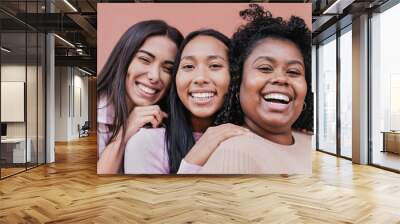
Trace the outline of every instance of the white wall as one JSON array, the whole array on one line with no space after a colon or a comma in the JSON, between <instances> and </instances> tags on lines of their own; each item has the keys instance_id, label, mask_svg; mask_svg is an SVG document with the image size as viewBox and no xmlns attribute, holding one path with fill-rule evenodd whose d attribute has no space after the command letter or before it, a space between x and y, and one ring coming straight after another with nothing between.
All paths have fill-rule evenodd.
<instances>
[{"instance_id":1,"label":"white wall","mask_svg":"<svg viewBox=\"0 0 400 224\"><path fill-rule=\"evenodd\" d=\"M56 67L56 75L55 108L55 127L56 131L55 136L55 141L67 141L79 138L78 128L78 124L82 126L88 119L88 78L81 72L78 69L70 67Z\"/></svg>"}]
</instances>

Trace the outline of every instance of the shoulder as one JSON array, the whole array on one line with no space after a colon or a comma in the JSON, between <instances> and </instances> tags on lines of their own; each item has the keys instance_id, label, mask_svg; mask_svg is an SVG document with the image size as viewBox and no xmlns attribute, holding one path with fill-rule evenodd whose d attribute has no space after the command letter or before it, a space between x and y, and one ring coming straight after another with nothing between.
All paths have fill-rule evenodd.
<instances>
[{"instance_id":1,"label":"shoulder","mask_svg":"<svg viewBox=\"0 0 400 224\"><path fill-rule=\"evenodd\" d=\"M295 145L300 145L309 146L311 148L312 135L307 133L297 131L293 131L292 134L295 140Z\"/></svg>"},{"instance_id":2,"label":"shoulder","mask_svg":"<svg viewBox=\"0 0 400 224\"><path fill-rule=\"evenodd\" d=\"M254 153L253 151L261 150L260 149L264 147L264 142L259 140L257 135L256 135L252 133L248 133L248 134L232 137L222 142L218 147L213 154L215 156L226 155L227 153L230 155L236 154L237 155L241 155L245 154L248 155Z\"/></svg>"},{"instance_id":3,"label":"shoulder","mask_svg":"<svg viewBox=\"0 0 400 224\"><path fill-rule=\"evenodd\" d=\"M236 136L230 138L224 141L220 144L221 148L228 148L232 149L233 148L238 150L243 149L248 149L249 146L257 146L264 143L260 139L260 137L253 133L247 133L247 134Z\"/></svg>"}]
</instances>

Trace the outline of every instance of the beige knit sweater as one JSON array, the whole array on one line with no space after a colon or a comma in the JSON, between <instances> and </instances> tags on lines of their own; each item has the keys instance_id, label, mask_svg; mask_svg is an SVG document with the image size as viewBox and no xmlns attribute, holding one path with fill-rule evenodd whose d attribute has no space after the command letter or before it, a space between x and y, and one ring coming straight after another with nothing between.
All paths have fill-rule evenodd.
<instances>
[{"instance_id":1,"label":"beige knit sweater","mask_svg":"<svg viewBox=\"0 0 400 224\"><path fill-rule=\"evenodd\" d=\"M252 133L251 134L234 137L222 142L199 172L203 174L311 174L312 170L311 150L311 136L300 132L292 132L295 142L293 145L281 145L270 141Z\"/></svg>"}]
</instances>

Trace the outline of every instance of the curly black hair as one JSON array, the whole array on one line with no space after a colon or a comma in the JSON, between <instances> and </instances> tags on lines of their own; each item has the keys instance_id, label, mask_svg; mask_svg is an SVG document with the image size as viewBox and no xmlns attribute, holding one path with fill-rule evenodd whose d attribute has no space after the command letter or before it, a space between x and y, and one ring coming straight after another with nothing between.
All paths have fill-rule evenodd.
<instances>
[{"instance_id":1,"label":"curly black hair","mask_svg":"<svg viewBox=\"0 0 400 224\"><path fill-rule=\"evenodd\" d=\"M217 116L216 123L220 124L234 120L239 124L243 124L243 112L240 106L239 93L242 76L243 66L245 61L252 51L257 45L260 40L270 37L288 40L296 44L303 56L305 67L305 77L307 85L307 93L305 99L305 108L291 128L304 131L313 132L313 95L311 85L312 78L311 69L311 33L307 26L302 18L293 15L289 20L284 20L280 17L273 17L272 14L261 6L256 4L250 4L248 9L239 12L243 20L249 21L245 25L241 26L234 34L231 40L231 46L229 54L230 69L231 75L231 83L225 103L223 111Z\"/></svg>"}]
</instances>

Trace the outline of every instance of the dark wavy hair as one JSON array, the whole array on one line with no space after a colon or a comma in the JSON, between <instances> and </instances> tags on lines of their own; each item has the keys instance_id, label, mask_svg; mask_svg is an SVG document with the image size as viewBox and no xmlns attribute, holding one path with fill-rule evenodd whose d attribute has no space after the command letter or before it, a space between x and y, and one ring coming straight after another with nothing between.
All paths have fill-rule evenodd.
<instances>
[{"instance_id":1,"label":"dark wavy hair","mask_svg":"<svg viewBox=\"0 0 400 224\"><path fill-rule=\"evenodd\" d=\"M288 21L284 20L280 17L273 17L271 13L260 6L256 4L250 4L248 9L241 11L240 15L244 20L248 21L246 25L241 26L233 36L231 40L231 48L229 56L231 77L231 83L223 111L217 121L219 123L223 123L234 117L241 122L238 123L243 124L243 112L241 108L238 95L242 78L243 66L245 61L252 51L257 45L260 40L269 37L277 38L291 41L298 47L302 54L305 66L305 77L307 85L307 93L305 99L305 107L297 120L292 126L293 129L304 130L311 132L313 131L313 95L311 85L312 78L311 69L311 33L303 19L293 15Z\"/></svg>"},{"instance_id":2,"label":"dark wavy hair","mask_svg":"<svg viewBox=\"0 0 400 224\"><path fill-rule=\"evenodd\" d=\"M230 49L230 39L223 34L213 29L206 29L192 32L186 36L181 45L176 56L175 62L172 73L173 77L168 99L168 116L166 124L165 141L167 152L168 152L170 173L177 173L181 161L186 155L195 143L191 121L191 113L185 108L178 95L176 87L176 77L179 67L182 53L187 44L197 36L210 36L220 41Z\"/></svg>"},{"instance_id":3,"label":"dark wavy hair","mask_svg":"<svg viewBox=\"0 0 400 224\"><path fill-rule=\"evenodd\" d=\"M125 87L125 85L128 68L134 56L146 40L148 38L154 36L165 36L175 43L178 49L183 39L183 35L175 28L169 25L165 22L161 20L150 20L137 23L130 27L121 37L112 51L103 68L99 74L97 80L97 86L98 100L102 97L107 98L107 105L111 104L115 110L115 114L113 124L109 126L109 130L112 134L112 136L106 144L112 141L116 136L120 128L123 127L123 136L125 135L126 129L126 124L129 113L126 98L127 93Z\"/></svg>"}]
</instances>

